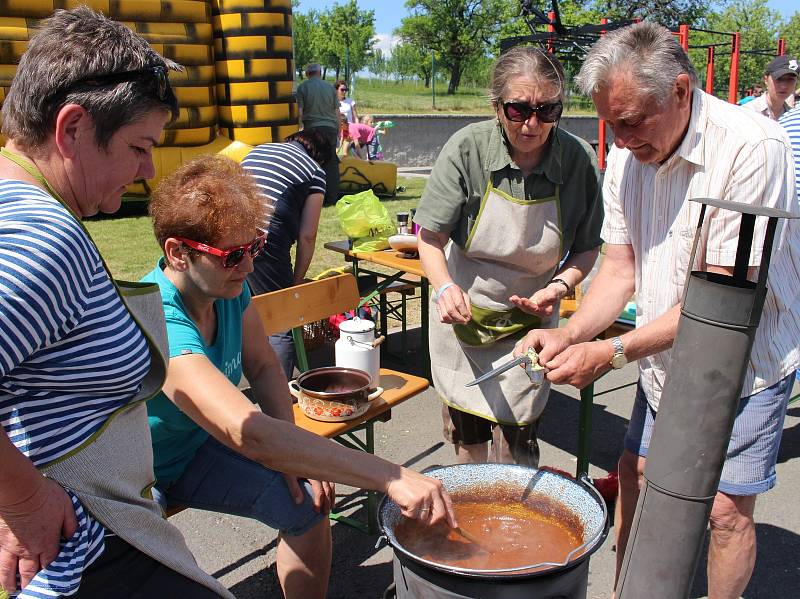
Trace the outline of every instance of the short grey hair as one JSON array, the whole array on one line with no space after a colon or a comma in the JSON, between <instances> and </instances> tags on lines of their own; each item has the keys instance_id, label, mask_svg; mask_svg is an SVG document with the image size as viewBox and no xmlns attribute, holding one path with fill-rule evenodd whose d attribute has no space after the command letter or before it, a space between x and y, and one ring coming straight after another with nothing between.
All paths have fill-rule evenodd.
<instances>
[{"instance_id":1,"label":"short grey hair","mask_svg":"<svg viewBox=\"0 0 800 599\"><path fill-rule=\"evenodd\" d=\"M53 132L58 112L65 104L78 104L88 112L95 124L95 137L99 147L105 149L113 136L121 127L136 122L155 110L169 111L174 120L178 115L178 103L171 90L162 101L138 81L130 81L112 85L80 85L81 81L105 75L154 66L175 70L182 69L178 64L161 56L151 48L145 40L125 26L83 6L71 10L56 10L51 17L41 22L38 32L33 36L26 51L22 56L2 108L3 116L2 133L25 148L31 149L41 146Z\"/></svg>"},{"instance_id":2,"label":"short grey hair","mask_svg":"<svg viewBox=\"0 0 800 599\"><path fill-rule=\"evenodd\" d=\"M307 75L322 74L322 68L319 63L311 63L306 66L305 72Z\"/></svg>"},{"instance_id":3,"label":"short grey hair","mask_svg":"<svg viewBox=\"0 0 800 599\"><path fill-rule=\"evenodd\" d=\"M536 81L541 85L552 85L557 91L558 97L563 100L564 96L565 79L563 67L555 56L533 46L516 46L501 55L492 68L489 98L496 107L502 100L509 83L516 78L523 77Z\"/></svg>"},{"instance_id":4,"label":"short grey hair","mask_svg":"<svg viewBox=\"0 0 800 599\"><path fill-rule=\"evenodd\" d=\"M678 76L684 74L689 76L692 87L698 87L698 77L686 53L669 30L657 24L645 21L610 32L602 37L589 51L575 82L583 93L590 96L606 85L614 72L626 72L630 73L638 88L659 105L665 101Z\"/></svg>"}]
</instances>

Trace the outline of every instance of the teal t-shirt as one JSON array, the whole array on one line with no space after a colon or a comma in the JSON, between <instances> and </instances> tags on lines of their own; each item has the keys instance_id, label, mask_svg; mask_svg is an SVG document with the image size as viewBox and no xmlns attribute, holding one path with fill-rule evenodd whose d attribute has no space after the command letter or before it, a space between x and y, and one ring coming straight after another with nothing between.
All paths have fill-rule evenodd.
<instances>
[{"instance_id":1,"label":"teal t-shirt","mask_svg":"<svg viewBox=\"0 0 800 599\"><path fill-rule=\"evenodd\" d=\"M141 280L159 284L165 314L168 337L170 358L188 354L203 354L235 385L239 384L242 374L241 358L243 313L250 301L250 291L246 283L239 297L228 300L218 299L214 304L217 316L217 333L213 345L206 345L199 330L187 312L179 291L163 273L164 262L163 257L154 270ZM152 437L156 483L159 488L166 488L180 477L200 446L207 440L209 434L193 421L163 394L159 394L147 403L148 419Z\"/></svg>"}]
</instances>

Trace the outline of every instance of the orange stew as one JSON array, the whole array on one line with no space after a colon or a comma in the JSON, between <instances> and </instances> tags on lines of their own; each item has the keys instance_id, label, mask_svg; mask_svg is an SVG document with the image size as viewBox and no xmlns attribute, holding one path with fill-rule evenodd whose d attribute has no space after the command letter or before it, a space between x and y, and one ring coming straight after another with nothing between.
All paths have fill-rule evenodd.
<instances>
[{"instance_id":1,"label":"orange stew","mask_svg":"<svg viewBox=\"0 0 800 599\"><path fill-rule=\"evenodd\" d=\"M419 521L403 518L394 531L399 544L410 553L428 561L443 565L476 570L498 570L524 567L545 562L563 563L570 551L583 544L583 528L576 515L559 503L543 495L531 494L523 500L519 491L496 486L486 491L451 493L458 525L472 539L480 541L480 546L464 537L444 523L432 526Z\"/></svg>"}]
</instances>

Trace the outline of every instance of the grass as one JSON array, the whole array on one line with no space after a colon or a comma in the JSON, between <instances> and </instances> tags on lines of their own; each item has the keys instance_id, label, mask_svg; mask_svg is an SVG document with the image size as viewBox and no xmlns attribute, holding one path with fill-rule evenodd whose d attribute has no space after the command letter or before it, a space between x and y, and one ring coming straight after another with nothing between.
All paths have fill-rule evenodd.
<instances>
[{"instance_id":1,"label":"grass","mask_svg":"<svg viewBox=\"0 0 800 599\"><path fill-rule=\"evenodd\" d=\"M106 217L89 219L84 223L98 246L115 278L127 280L138 280L154 267L161 253L154 237L151 222L148 216L129 215L121 217ZM329 268L343 266L342 255L323 248L324 243L345 238L338 221L334 206L323 207L318 232L315 253L307 275L313 276ZM406 211L417 206L426 180L419 178L402 178L397 181L399 186L405 187L405 191L397 193L396 197L382 200L393 220L398 212ZM126 203L126 212L142 211L144 204L140 202Z\"/></svg>"},{"instance_id":2,"label":"grass","mask_svg":"<svg viewBox=\"0 0 800 599\"><path fill-rule=\"evenodd\" d=\"M353 86L350 94L358 103L357 111L359 115L370 114L422 114L441 113L490 115L492 112L487 95L487 89L481 87L461 86L454 95L446 95L447 85L443 83L437 83L434 110L431 88L425 88L421 81L393 81L380 79L359 78ZM590 99L573 94L565 104L565 114L574 115L595 115L595 109Z\"/></svg>"}]
</instances>

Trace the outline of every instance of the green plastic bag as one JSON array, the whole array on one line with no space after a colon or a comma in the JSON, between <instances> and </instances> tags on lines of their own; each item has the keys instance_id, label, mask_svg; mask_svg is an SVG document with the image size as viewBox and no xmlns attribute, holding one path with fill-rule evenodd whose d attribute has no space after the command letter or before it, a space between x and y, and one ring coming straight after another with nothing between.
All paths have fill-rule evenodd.
<instances>
[{"instance_id":1,"label":"green plastic bag","mask_svg":"<svg viewBox=\"0 0 800 599\"><path fill-rule=\"evenodd\" d=\"M376 251L389 248L388 237L396 233L396 228L386 209L371 189L359 193L344 196L337 202L335 207L342 229L352 242L352 250L357 252Z\"/></svg>"}]
</instances>

